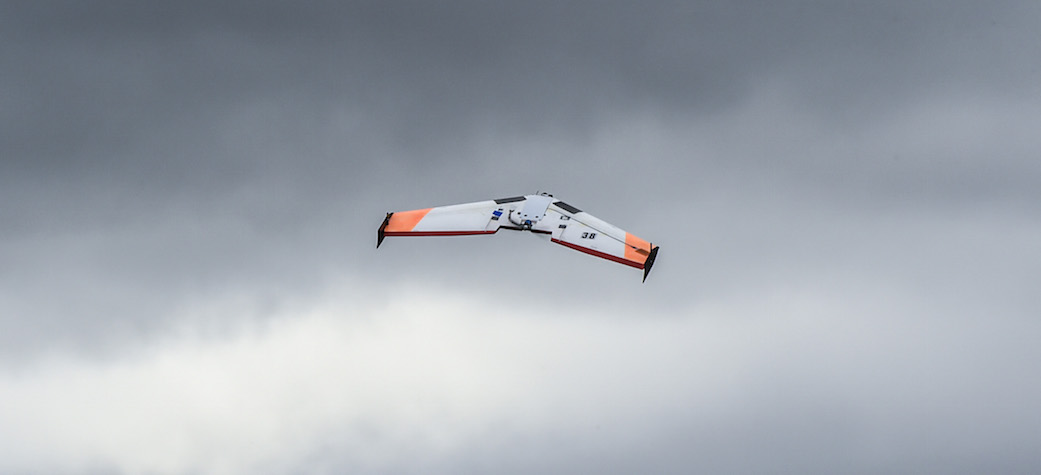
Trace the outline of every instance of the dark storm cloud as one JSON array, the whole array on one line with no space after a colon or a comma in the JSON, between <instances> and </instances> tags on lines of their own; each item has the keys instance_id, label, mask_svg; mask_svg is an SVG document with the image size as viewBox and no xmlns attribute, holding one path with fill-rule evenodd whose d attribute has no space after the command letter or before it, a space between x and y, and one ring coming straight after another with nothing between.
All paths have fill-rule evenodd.
<instances>
[{"instance_id":1,"label":"dark storm cloud","mask_svg":"<svg viewBox=\"0 0 1041 475\"><path fill-rule=\"evenodd\" d=\"M449 165L460 138L484 129L508 135L542 133L560 128L580 135L625 111L648 107L666 115L703 116L739 101L753 84L778 75L830 119L849 123L938 87L979 86L999 92L1029 85L1038 51L1017 46L1037 44L1036 32L1017 26L1021 15L1032 13L1014 5L917 6L868 4L750 4L702 3L529 5L473 3L380 5L375 3L270 5L252 3L144 5L118 2L101 5L35 4L7 13L5 95L11 104L4 111L6 165L34 169L41 174L89 175L90 183L122 178L154 187L210 190L259 174L287 173L309 183L327 174L361 176L378 156L362 145L377 140L405 150L396 157L422 167ZM287 167L285 155L266 156L266 140L307 144L316 127L343 135L331 149L307 150ZM229 136L228 122L245 113L278 136ZM331 123L339 115L357 120L348 124ZM342 175L332 184L357 184Z\"/></svg>"},{"instance_id":2,"label":"dark storm cloud","mask_svg":"<svg viewBox=\"0 0 1041 475\"><path fill-rule=\"evenodd\" d=\"M810 99L847 117L875 104L901 101L930 87L967 83L998 89L1011 85L1025 86L1038 52L1011 46L1034 43L1036 35L1016 25L1021 9L987 5L935 9L922 6L782 4L608 4L524 5L473 3L394 5L367 4L284 6L251 3L212 5L181 3L159 7L107 2L103 5L30 5L31 14L8 13L6 54L19 108L8 112L14 142L42 154L45 144L67 161L69 148L95 138L109 149L121 139L173 124L209 123L228 107L265 99L286 107L299 100L298 120L316 121L324 109L339 107L364 110L366 123L396 126L396 138L425 142L481 121L499 120L503 127L522 129L595 123L597 114L644 103L690 113L733 103L754 82L774 74L791 75ZM963 50L952 56L944 48L953 45Z\"/></svg>"},{"instance_id":3,"label":"dark storm cloud","mask_svg":"<svg viewBox=\"0 0 1041 475\"><path fill-rule=\"evenodd\" d=\"M359 284L338 291L352 300L392 302L401 282L440 283L474 299L516 288L553 312L532 311L531 322L569 321L571 310L591 308L612 326L638 319L666 326L725 319L744 332L773 330L750 339L733 338L735 364L740 397L714 412L676 403L674 418L624 402L600 412L605 428L566 419L577 406L554 407L568 424L489 433L477 446L391 465L402 470L556 471L766 472L1028 472L1037 465L1036 440L1016 411L1036 409L1037 384L1023 382L1038 356L1028 337L1037 334L1041 177L1038 107L1041 77L1041 8L1030 2L742 2L358 2L20 3L0 5L0 351L6 368L31 367L41 354L120 352L148 346L179 324L222 327L240 319L264 319L317 296L348 275ZM443 241L388 241L377 254L372 248L382 212L532 192L539 187L662 246L661 259L644 287L625 269L514 233L452 246ZM286 467L370 468L333 448ZM187 311L228 300L248 302L240 313L185 324ZM638 392L644 373L599 363L564 375L622 371L614 388ZM673 379L683 386L698 345L683 345ZM616 338L598 358L653 348ZM647 416L636 424L616 414L619 410ZM333 428L330 442L359 429Z\"/></svg>"}]
</instances>

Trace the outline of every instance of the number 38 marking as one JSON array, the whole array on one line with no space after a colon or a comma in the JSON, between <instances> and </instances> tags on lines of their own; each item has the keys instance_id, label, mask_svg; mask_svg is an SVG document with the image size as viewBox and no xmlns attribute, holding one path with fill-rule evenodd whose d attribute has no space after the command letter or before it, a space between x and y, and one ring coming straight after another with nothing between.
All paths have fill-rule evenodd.
<instances>
[{"instance_id":1,"label":"number 38 marking","mask_svg":"<svg viewBox=\"0 0 1041 475\"><path fill-rule=\"evenodd\" d=\"M581 236L584 239L593 239L596 237L596 233L583 232Z\"/></svg>"}]
</instances>

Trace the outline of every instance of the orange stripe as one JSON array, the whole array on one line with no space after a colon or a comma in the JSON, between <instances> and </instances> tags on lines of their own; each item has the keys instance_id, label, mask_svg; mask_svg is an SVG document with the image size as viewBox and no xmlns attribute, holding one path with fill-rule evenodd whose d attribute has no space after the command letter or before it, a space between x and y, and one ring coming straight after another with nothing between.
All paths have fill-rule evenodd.
<instances>
[{"instance_id":1,"label":"orange stripe","mask_svg":"<svg viewBox=\"0 0 1041 475\"><path fill-rule=\"evenodd\" d=\"M638 237L627 232L626 235L624 258L628 260L643 264L650 252L651 247L648 242Z\"/></svg>"},{"instance_id":2,"label":"orange stripe","mask_svg":"<svg viewBox=\"0 0 1041 475\"><path fill-rule=\"evenodd\" d=\"M398 212L393 213L385 230L386 233L397 232L410 232L425 216L432 208L414 210L410 211Z\"/></svg>"}]
</instances>

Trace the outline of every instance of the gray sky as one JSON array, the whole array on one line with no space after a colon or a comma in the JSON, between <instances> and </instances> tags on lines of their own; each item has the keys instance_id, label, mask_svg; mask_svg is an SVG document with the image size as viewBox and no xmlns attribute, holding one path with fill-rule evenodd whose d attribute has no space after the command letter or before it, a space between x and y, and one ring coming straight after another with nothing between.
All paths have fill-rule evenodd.
<instances>
[{"instance_id":1,"label":"gray sky","mask_svg":"<svg viewBox=\"0 0 1041 475\"><path fill-rule=\"evenodd\" d=\"M0 471L66 473L366 473L1035 473L1041 470L1041 348L1041 134L1041 6L1036 2L511 2L295 2L178 2L166 5L114 1L95 6L76 2L7 2L0 13ZM374 233L386 212L546 191L662 247L646 285L637 271L516 233L466 238L389 239L377 252Z\"/></svg>"}]
</instances>

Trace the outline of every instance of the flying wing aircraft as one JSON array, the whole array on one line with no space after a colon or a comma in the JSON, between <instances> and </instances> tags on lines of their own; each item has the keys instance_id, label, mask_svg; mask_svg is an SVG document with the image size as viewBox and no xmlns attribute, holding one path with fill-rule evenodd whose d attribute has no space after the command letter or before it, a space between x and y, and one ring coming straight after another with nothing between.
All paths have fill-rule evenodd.
<instances>
[{"instance_id":1,"label":"flying wing aircraft","mask_svg":"<svg viewBox=\"0 0 1041 475\"><path fill-rule=\"evenodd\" d=\"M659 247L555 198L546 192L538 194L414 210L388 213L378 232L377 249L386 236L445 236L495 234L501 228L550 235L551 241L582 252L644 270L644 282L656 258Z\"/></svg>"}]
</instances>

